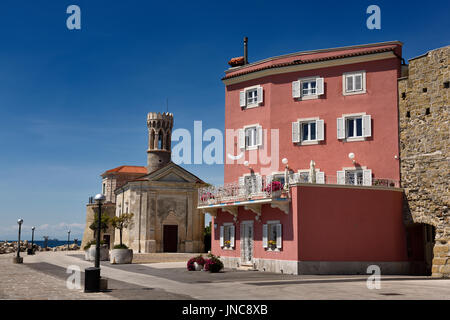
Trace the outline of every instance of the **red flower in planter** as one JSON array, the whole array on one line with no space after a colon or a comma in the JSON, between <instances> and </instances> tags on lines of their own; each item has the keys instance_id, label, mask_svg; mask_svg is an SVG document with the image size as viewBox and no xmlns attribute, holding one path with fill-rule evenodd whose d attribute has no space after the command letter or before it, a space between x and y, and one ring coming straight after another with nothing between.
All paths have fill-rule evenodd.
<instances>
[{"instance_id":1,"label":"red flower in planter","mask_svg":"<svg viewBox=\"0 0 450 320\"><path fill-rule=\"evenodd\" d=\"M270 192L282 190L283 186L281 182L279 181L272 181L269 185L268 184L264 190L265 191L270 193Z\"/></svg>"},{"instance_id":2,"label":"red flower in planter","mask_svg":"<svg viewBox=\"0 0 450 320\"><path fill-rule=\"evenodd\" d=\"M206 261L201 255L200 256L194 257L190 259L189 260L187 263L187 269L190 271L195 271L195 267L194 262L196 262L200 265L204 266Z\"/></svg>"}]
</instances>

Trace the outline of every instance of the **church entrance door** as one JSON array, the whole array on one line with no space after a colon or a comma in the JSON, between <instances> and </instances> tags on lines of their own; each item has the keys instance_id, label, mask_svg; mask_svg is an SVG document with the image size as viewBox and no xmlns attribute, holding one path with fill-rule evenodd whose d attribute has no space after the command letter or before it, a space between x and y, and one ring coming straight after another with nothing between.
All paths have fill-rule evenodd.
<instances>
[{"instance_id":1,"label":"church entrance door","mask_svg":"<svg viewBox=\"0 0 450 320\"><path fill-rule=\"evenodd\" d=\"M176 225L164 225L163 232L163 251L166 252L177 252L178 236L178 226Z\"/></svg>"}]
</instances>

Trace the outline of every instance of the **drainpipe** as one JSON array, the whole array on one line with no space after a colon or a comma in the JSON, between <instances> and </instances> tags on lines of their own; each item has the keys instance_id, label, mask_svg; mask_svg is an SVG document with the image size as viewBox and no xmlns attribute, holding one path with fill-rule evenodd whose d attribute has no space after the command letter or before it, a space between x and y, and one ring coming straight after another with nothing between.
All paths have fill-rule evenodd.
<instances>
[{"instance_id":1,"label":"drainpipe","mask_svg":"<svg viewBox=\"0 0 450 320\"><path fill-rule=\"evenodd\" d=\"M244 65L248 64L248 38L246 37L244 37Z\"/></svg>"},{"instance_id":2,"label":"drainpipe","mask_svg":"<svg viewBox=\"0 0 450 320\"><path fill-rule=\"evenodd\" d=\"M142 182L140 182L140 191L139 196L140 194L139 209L139 229L138 233L139 235L138 242L139 244L138 249L138 253L141 253L141 217L142 199Z\"/></svg>"}]
</instances>

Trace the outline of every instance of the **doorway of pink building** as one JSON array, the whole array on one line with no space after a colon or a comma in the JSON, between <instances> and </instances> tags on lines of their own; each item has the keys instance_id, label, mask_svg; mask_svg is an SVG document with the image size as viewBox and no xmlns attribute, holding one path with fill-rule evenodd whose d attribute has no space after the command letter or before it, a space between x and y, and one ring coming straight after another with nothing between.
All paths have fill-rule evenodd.
<instances>
[{"instance_id":1,"label":"doorway of pink building","mask_svg":"<svg viewBox=\"0 0 450 320\"><path fill-rule=\"evenodd\" d=\"M240 230L241 230L240 234L241 254L241 264L244 265L253 265L253 234L254 236L253 227L253 221L243 221L240 226Z\"/></svg>"}]
</instances>

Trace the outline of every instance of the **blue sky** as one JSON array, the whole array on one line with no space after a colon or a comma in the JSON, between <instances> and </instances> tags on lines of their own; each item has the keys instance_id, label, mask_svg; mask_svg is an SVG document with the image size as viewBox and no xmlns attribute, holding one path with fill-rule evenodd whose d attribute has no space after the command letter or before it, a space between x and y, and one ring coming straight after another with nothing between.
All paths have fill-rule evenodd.
<instances>
[{"instance_id":1,"label":"blue sky","mask_svg":"<svg viewBox=\"0 0 450 320\"><path fill-rule=\"evenodd\" d=\"M24 218L24 238L31 238L31 226L36 225L36 238L41 239L43 235L64 239L68 228L72 228L72 236L81 239L85 218L85 205L89 196L100 192L100 174L106 170L121 165L146 165L146 114L151 111L164 111L169 98L169 111L175 114L175 128L185 128L192 131L194 120L203 120L203 129L216 128L224 130L224 85L220 80L230 58L242 55L242 38L249 36L249 62L298 51L394 40L404 41L404 57L408 59L449 44L450 5L448 1L419 2L413 1L194 1L159 1L41 0L14 1L4 0L0 2L0 166L0 239L16 239L18 217ZM216 184L223 181L223 165L185 165L184 167L208 182ZM67 30L66 25L66 9L71 3L81 7L81 30ZM366 7L376 3L381 9L381 30L367 30L366 25Z\"/></svg>"}]
</instances>

